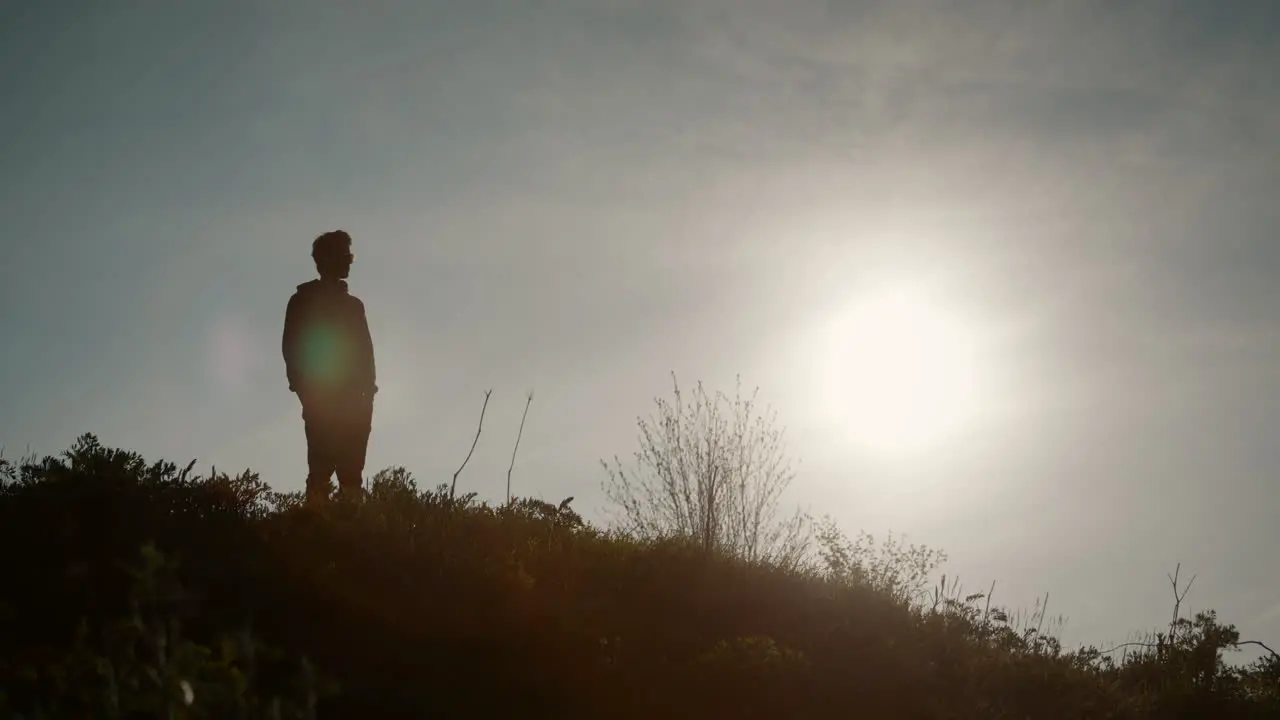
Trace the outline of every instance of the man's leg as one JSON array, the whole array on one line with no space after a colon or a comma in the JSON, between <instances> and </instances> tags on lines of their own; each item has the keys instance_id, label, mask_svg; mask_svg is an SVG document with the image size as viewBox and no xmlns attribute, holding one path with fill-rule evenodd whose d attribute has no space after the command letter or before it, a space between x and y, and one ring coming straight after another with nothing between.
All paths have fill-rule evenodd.
<instances>
[{"instance_id":1,"label":"man's leg","mask_svg":"<svg viewBox=\"0 0 1280 720\"><path fill-rule=\"evenodd\" d=\"M356 500L363 497L363 479L362 475L366 459L368 441L371 433L372 407L372 398L357 397L352 399L342 419L343 430L341 442L335 445L336 453L335 461L340 497L349 500Z\"/></svg>"},{"instance_id":2,"label":"man's leg","mask_svg":"<svg viewBox=\"0 0 1280 720\"><path fill-rule=\"evenodd\" d=\"M304 408L303 416L307 447L308 475L306 481L306 502L310 505L322 503L329 499L332 488L330 479L336 469L334 448L336 439L333 429L334 422L322 408L312 407Z\"/></svg>"}]
</instances>

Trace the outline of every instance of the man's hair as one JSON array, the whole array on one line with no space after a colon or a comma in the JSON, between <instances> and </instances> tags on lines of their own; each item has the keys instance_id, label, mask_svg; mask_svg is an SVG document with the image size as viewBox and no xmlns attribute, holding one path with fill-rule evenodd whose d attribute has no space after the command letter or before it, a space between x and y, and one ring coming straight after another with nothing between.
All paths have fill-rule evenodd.
<instances>
[{"instance_id":1,"label":"man's hair","mask_svg":"<svg viewBox=\"0 0 1280 720\"><path fill-rule=\"evenodd\" d=\"M312 250L313 260L320 261L327 258L331 258L339 254L349 252L352 240L347 232L340 230L334 230L322 234L313 241Z\"/></svg>"}]
</instances>

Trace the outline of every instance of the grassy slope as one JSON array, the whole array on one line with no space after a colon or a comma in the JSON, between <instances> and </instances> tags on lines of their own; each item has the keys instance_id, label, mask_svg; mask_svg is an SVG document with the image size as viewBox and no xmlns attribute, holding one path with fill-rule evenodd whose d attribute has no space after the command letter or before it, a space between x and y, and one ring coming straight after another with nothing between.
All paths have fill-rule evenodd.
<instances>
[{"instance_id":1,"label":"grassy slope","mask_svg":"<svg viewBox=\"0 0 1280 720\"><path fill-rule=\"evenodd\" d=\"M284 698L282 716L371 717L741 718L752 717L997 718L1280 717L1280 663L1270 661L1239 671L1220 663L1234 632L1208 616L1187 623L1171 648L1138 652L1119 666L1101 662L1093 651L1062 652L1052 640L1023 634L958 599L921 607L861 583L837 580L817 567L795 572L742 564L677 543L639 544L584 525L575 513L529 499L497 508L416 488L406 472L381 475L365 505L318 513L296 507L296 497L273 494L255 476L200 478L85 439L61 458L6 469L10 479L0 500L0 528L9 586L0 641L0 683L13 710L45 705L49 717L122 716L131 702L147 718L170 706L192 717L269 717L268 698ZM145 544L159 548L150 568L130 575L120 562L146 563ZM84 650L74 652L77 628L84 628ZM319 678L302 666L303 657L319 669Z\"/></svg>"}]
</instances>

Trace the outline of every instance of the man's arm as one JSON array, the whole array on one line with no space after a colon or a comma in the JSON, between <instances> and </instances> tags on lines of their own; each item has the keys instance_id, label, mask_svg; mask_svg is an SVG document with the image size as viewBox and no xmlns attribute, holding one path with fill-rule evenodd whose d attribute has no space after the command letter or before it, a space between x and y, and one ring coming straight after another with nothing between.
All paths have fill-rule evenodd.
<instances>
[{"instance_id":1,"label":"man's arm","mask_svg":"<svg viewBox=\"0 0 1280 720\"><path fill-rule=\"evenodd\" d=\"M365 309L363 302L359 302L358 324L359 328L358 340L360 344L359 355L361 366L361 377L363 386L371 396L377 392L376 379L376 368L373 343Z\"/></svg>"},{"instance_id":2,"label":"man's arm","mask_svg":"<svg viewBox=\"0 0 1280 720\"><path fill-rule=\"evenodd\" d=\"M298 363L297 359L298 347L298 335L301 304L296 293L287 303L281 347L290 391L298 392Z\"/></svg>"}]
</instances>

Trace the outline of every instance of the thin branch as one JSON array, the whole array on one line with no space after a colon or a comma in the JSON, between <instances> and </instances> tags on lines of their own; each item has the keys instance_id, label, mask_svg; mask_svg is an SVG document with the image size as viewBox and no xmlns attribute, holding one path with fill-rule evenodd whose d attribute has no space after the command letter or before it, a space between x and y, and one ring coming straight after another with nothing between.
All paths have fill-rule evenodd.
<instances>
[{"instance_id":1,"label":"thin branch","mask_svg":"<svg viewBox=\"0 0 1280 720\"><path fill-rule=\"evenodd\" d=\"M990 609L991 597L993 593L996 582L993 580L991 587L986 596L986 604L984 609L983 618L984 624L988 621Z\"/></svg>"},{"instance_id":2,"label":"thin branch","mask_svg":"<svg viewBox=\"0 0 1280 720\"><path fill-rule=\"evenodd\" d=\"M1103 651L1099 651L1099 655L1106 655L1117 651L1123 649L1131 647L1139 647L1147 649L1157 649L1161 647L1160 645L1155 643L1135 642L1137 641L1124 643Z\"/></svg>"},{"instance_id":3,"label":"thin branch","mask_svg":"<svg viewBox=\"0 0 1280 720\"><path fill-rule=\"evenodd\" d=\"M508 506L511 501L511 477L524 426L528 411L534 396L532 391L527 394L527 401L522 417L510 464L507 475L507 488L506 497Z\"/></svg>"},{"instance_id":4,"label":"thin branch","mask_svg":"<svg viewBox=\"0 0 1280 720\"><path fill-rule=\"evenodd\" d=\"M471 447L467 455L459 469L454 473L450 490L450 500L454 498L456 487L456 482L459 475L465 467L473 453L481 433L482 429L485 412L492 390L485 390L484 400L478 427Z\"/></svg>"},{"instance_id":5,"label":"thin branch","mask_svg":"<svg viewBox=\"0 0 1280 720\"><path fill-rule=\"evenodd\" d=\"M1109 654L1122 649L1132 647L1138 647L1146 649L1161 649L1163 646L1159 643L1138 642L1137 641L1124 643L1103 651L1099 651L1099 654L1104 655ZM1262 648L1280 660L1280 654L1261 641L1249 640L1245 641L1240 641L1228 644L1234 647L1238 647L1246 645L1256 645Z\"/></svg>"},{"instance_id":6,"label":"thin branch","mask_svg":"<svg viewBox=\"0 0 1280 720\"><path fill-rule=\"evenodd\" d=\"M1250 640L1245 641L1240 641L1234 644L1237 646L1250 645L1256 645L1264 649L1274 657L1280 660L1280 654L1264 643L1260 641Z\"/></svg>"},{"instance_id":7,"label":"thin branch","mask_svg":"<svg viewBox=\"0 0 1280 720\"><path fill-rule=\"evenodd\" d=\"M1173 574L1167 576L1171 583L1173 593L1175 600L1173 611L1173 616L1170 625L1169 636L1172 640L1176 632L1177 624L1180 613L1181 605L1192 586L1196 578L1194 574L1180 594L1179 591L1180 562L1178 563Z\"/></svg>"}]
</instances>

